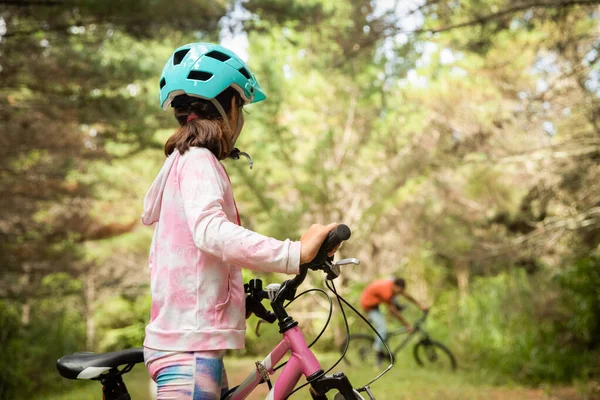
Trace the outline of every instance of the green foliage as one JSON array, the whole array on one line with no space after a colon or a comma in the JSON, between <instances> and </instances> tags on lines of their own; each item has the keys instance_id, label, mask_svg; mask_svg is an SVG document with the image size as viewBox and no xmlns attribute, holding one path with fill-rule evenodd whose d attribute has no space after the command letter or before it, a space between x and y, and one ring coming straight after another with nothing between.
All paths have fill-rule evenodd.
<instances>
[{"instance_id":1,"label":"green foliage","mask_svg":"<svg viewBox=\"0 0 600 400\"><path fill-rule=\"evenodd\" d=\"M20 314L16 305L4 302L0 303L0 323L2 327L2 334L0 337L0 348L5 356L4 361L1 365L0 376L0 398L11 398L15 396L19 389L26 384L27 378L24 372L26 367L19 363L21 358L19 355L25 351L25 345L19 335L21 327L20 320Z\"/></svg>"},{"instance_id":2,"label":"green foliage","mask_svg":"<svg viewBox=\"0 0 600 400\"><path fill-rule=\"evenodd\" d=\"M562 297L567 317L563 324L570 334L565 339L567 343L578 345L582 347L597 351L600 344L600 258L595 254L580 260L560 273L557 278L560 286L565 289L562 293Z\"/></svg>"},{"instance_id":3,"label":"green foliage","mask_svg":"<svg viewBox=\"0 0 600 400\"><path fill-rule=\"evenodd\" d=\"M115 351L129 348L142 346L145 333L145 329L150 313L151 300L149 294L132 299L127 299L123 297L114 297L103 302L96 310L94 318L97 324L98 334L101 339L98 345L99 351Z\"/></svg>"},{"instance_id":4,"label":"green foliage","mask_svg":"<svg viewBox=\"0 0 600 400\"><path fill-rule=\"evenodd\" d=\"M120 208L115 206L140 188L139 176L149 172L148 165L140 166L142 157L125 165L132 155L147 155L143 150L161 148L154 140L154 134L164 121L165 114L149 112L156 108L157 76L171 50L181 42L213 37L219 20L225 13L229 3L225 1L194 1L176 5L166 1L77 1L2 5L0 56L4 84L0 89L0 115L2 122L1 195L0 257L6 276L0 285L0 297L21 301L37 290L46 275L61 271L77 277L91 267L82 263L85 253L78 244L121 234L132 229L130 223L140 215L131 205ZM181 29L192 29L194 34L182 33ZM182 12L194 8L194 13ZM114 213L105 211L114 207Z\"/></svg>"},{"instance_id":5,"label":"green foliage","mask_svg":"<svg viewBox=\"0 0 600 400\"><path fill-rule=\"evenodd\" d=\"M551 279L540 276L533 279L522 270L515 270L490 278L476 278L467 297L460 298L453 292L447 292L439 298L435 305L429 326L436 335L442 337L467 365L484 365L500 374L499 378L534 383L545 381L567 381L587 375L589 366L598 360L599 355L590 351L588 346L572 341L565 341L564 338L583 335L585 331L571 323L564 322L588 318L587 311L570 309L566 314L558 313L556 309L572 303L574 299L569 295L559 299L554 295L557 291L556 285Z\"/></svg>"},{"instance_id":6,"label":"green foliage","mask_svg":"<svg viewBox=\"0 0 600 400\"><path fill-rule=\"evenodd\" d=\"M81 350L84 346L85 331L81 314L66 307L58 307L54 301L45 301L33 303L35 307L28 324L23 324L21 320L21 305L4 301L0 303L0 323L2 327L2 333L0 337L0 351L3 355L3 361L0 370L0 398L7 399L29 399L41 390L57 390L64 386L64 382L58 375L56 371L56 360L65 354Z\"/></svg>"}]
</instances>

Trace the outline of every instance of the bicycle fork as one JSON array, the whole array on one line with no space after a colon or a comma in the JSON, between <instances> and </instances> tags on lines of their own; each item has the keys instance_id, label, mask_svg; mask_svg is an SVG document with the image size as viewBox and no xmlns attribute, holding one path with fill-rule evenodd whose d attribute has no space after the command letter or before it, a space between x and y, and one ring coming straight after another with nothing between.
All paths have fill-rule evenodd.
<instances>
[{"instance_id":1,"label":"bicycle fork","mask_svg":"<svg viewBox=\"0 0 600 400\"><path fill-rule=\"evenodd\" d=\"M343 372L339 372L332 375L322 375L310 383L311 385L310 392L313 400L327 400L326 393L333 389L340 391L336 396L336 400L341 395L341 400L352 400L356 399L355 391L347 377Z\"/></svg>"}]
</instances>

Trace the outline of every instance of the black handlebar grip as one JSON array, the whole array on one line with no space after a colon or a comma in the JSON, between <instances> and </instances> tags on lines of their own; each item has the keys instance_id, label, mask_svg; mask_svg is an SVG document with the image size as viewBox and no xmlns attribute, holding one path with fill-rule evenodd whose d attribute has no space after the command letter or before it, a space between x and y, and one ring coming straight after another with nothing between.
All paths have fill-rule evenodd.
<instances>
[{"instance_id":1,"label":"black handlebar grip","mask_svg":"<svg viewBox=\"0 0 600 400\"><path fill-rule=\"evenodd\" d=\"M319 268L327 261L328 257L328 253L338 246L341 242L346 240L350 238L351 234L350 228L346 225L340 224L330 232L321 246L316 256L312 261L307 264L308 267L312 269Z\"/></svg>"},{"instance_id":2,"label":"black handlebar grip","mask_svg":"<svg viewBox=\"0 0 600 400\"><path fill-rule=\"evenodd\" d=\"M341 224L329 232L327 237L320 249L319 252L323 251L324 253L328 253L338 246L341 242L349 239L351 235L351 231L349 227L345 224Z\"/></svg>"}]
</instances>

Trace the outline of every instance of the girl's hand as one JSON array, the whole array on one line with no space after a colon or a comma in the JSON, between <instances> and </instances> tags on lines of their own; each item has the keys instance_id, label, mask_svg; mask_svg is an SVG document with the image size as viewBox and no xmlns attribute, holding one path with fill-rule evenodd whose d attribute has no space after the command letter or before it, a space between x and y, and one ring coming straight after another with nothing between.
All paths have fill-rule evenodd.
<instances>
[{"instance_id":1,"label":"girl's hand","mask_svg":"<svg viewBox=\"0 0 600 400\"><path fill-rule=\"evenodd\" d=\"M302 265L311 261L316 257L319 249L325 240L329 232L335 228L339 223L332 223L326 226L319 224L313 224L302 236L300 240L301 244L300 264ZM333 250L328 254L332 256L339 246Z\"/></svg>"}]
</instances>

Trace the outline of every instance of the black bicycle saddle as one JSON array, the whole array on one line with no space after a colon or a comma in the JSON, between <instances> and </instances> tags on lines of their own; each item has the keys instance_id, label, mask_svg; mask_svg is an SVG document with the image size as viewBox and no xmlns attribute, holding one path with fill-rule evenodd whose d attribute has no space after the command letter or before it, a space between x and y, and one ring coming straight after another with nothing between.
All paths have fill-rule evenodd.
<instances>
[{"instance_id":1,"label":"black bicycle saddle","mask_svg":"<svg viewBox=\"0 0 600 400\"><path fill-rule=\"evenodd\" d=\"M61 376L70 379L94 379L105 372L123 365L128 365L140 363L144 362L143 352L143 348L135 348L121 351L104 353L99 354L91 352L77 352L70 355L64 356L57 360L57 368Z\"/></svg>"}]
</instances>

